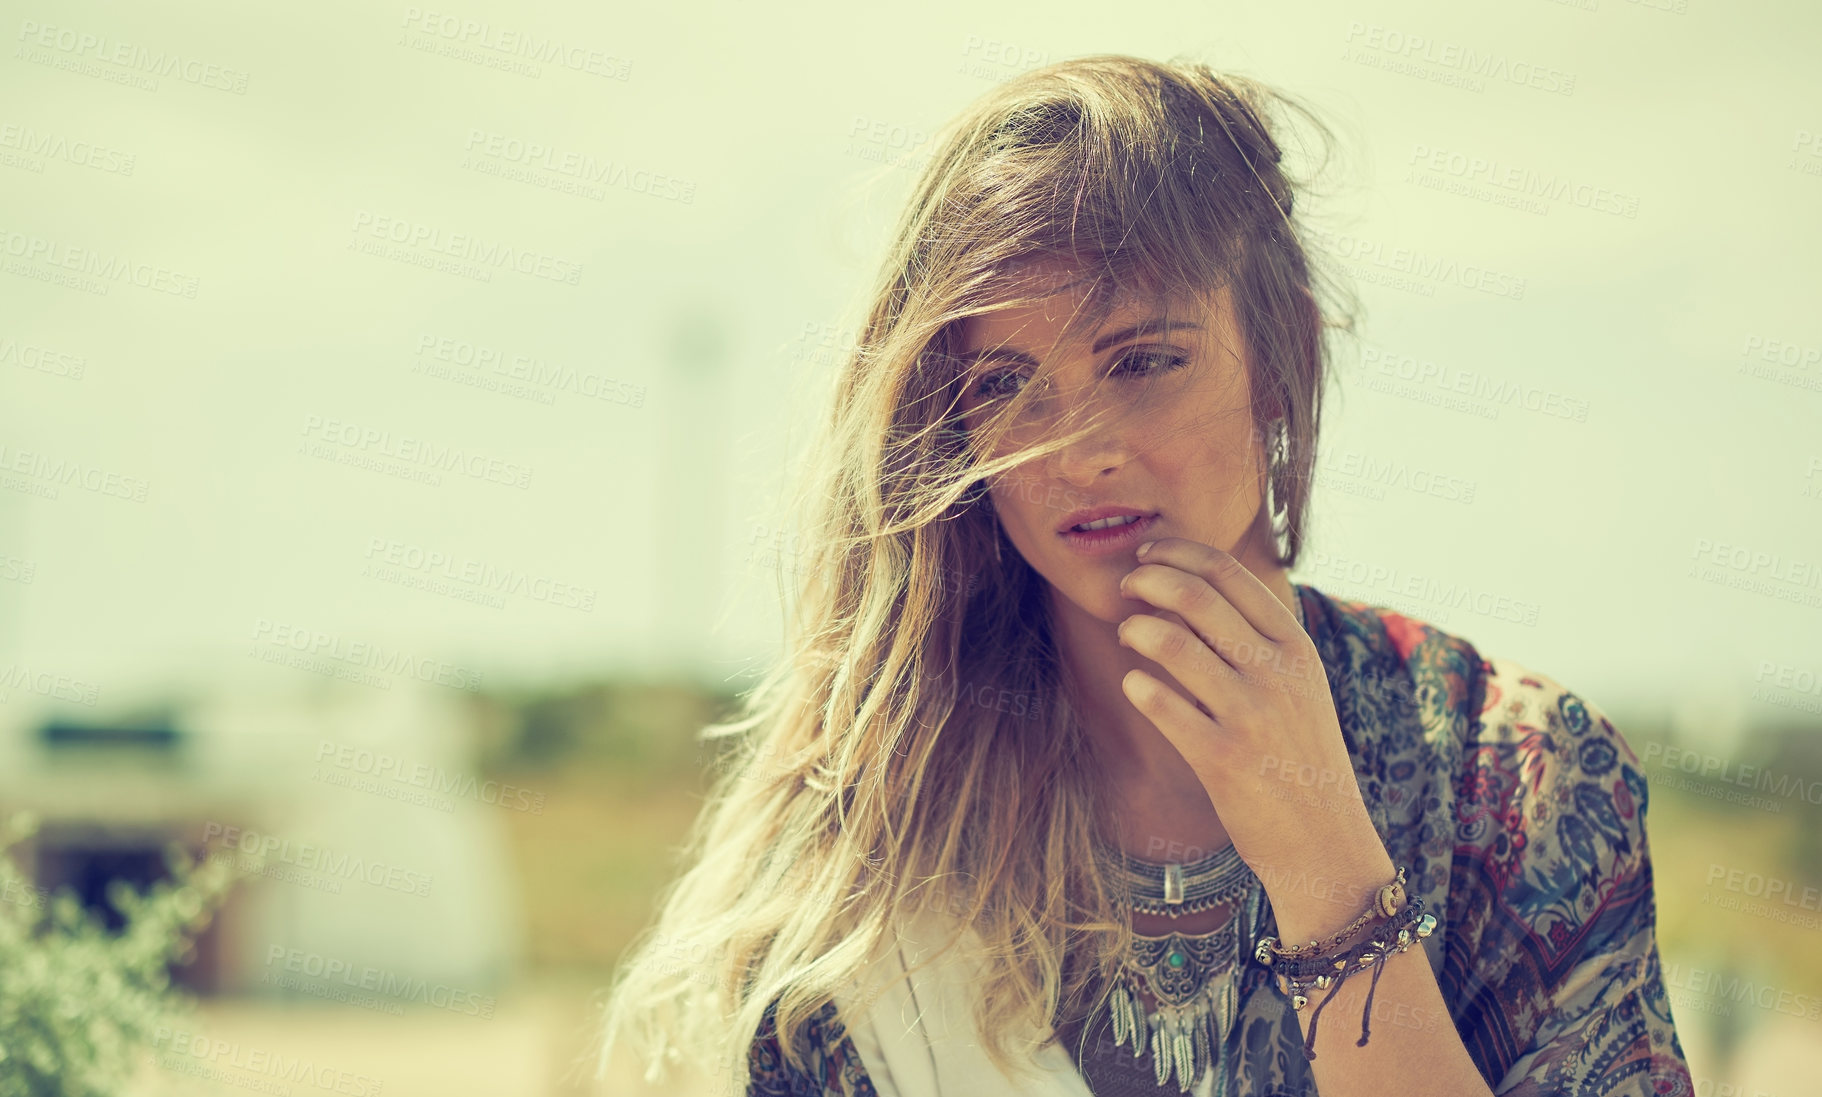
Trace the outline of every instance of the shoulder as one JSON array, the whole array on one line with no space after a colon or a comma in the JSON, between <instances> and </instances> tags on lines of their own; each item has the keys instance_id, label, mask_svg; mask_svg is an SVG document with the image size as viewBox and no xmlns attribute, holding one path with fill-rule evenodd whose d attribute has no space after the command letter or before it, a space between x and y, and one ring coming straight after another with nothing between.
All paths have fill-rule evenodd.
<instances>
[{"instance_id":1,"label":"shoulder","mask_svg":"<svg viewBox=\"0 0 1822 1097\"><path fill-rule=\"evenodd\" d=\"M749 1097L878 1097L833 1001L824 1004L802 1027L795 1040L803 1061L803 1068L792 1065L784 1056L784 1038L776 1026L776 1005L769 1009L748 1051Z\"/></svg>"},{"instance_id":2,"label":"shoulder","mask_svg":"<svg viewBox=\"0 0 1822 1097\"><path fill-rule=\"evenodd\" d=\"M1637 757L1618 728L1592 700L1549 675L1513 659L1486 655L1465 637L1387 607L1338 598L1310 590L1323 616L1326 643L1341 648L1358 648L1363 654L1335 660L1363 675L1392 673L1411 690L1419 720L1439 749L1452 739L1459 747L1464 780L1490 766L1517 770L1529 779L1520 791L1535 794L1547 789L1572 797L1575 784L1619 782L1617 811L1627 819L1644 809L1647 788Z\"/></svg>"},{"instance_id":3,"label":"shoulder","mask_svg":"<svg viewBox=\"0 0 1822 1097\"><path fill-rule=\"evenodd\" d=\"M1335 683L1346 706L1344 725L1397 727L1410 720L1422 733L1380 746L1424 757L1439 775L1453 773L1456 857L1497 862L1497 879L1511 884L1521 872L1549 871L1564 890L1576 887L1571 878L1618 877L1632 873L1642 858L1647 786L1638 757L1606 713L1589 698L1550 675L1513 659L1486 655L1463 636L1387 607L1336 597L1305 586L1306 617L1313 610L1326 664L1358 676L1351 686ZM1392 682L1394 689L1372 689L1379 677Z\"/></svg>"},{"instance_id":4,"label":"shoulder","mask_svg":"<svg viewBox=\"0 0 1822 1097\"><path fill-rule=\"evenodd\" d=\"M1484 661L1485 698L1471 737L1465 742L1456 800L1456 860L1477 863L1500 899L1530 920L1566 927L1600 914L1631 917L1648 908L1651 878L1644 823L1649 790L1638 757L1606 714L1590 700L1551 677L1513 660L1492 657Z\"/></svg>"},{"instance_id":5,"label":"shoulder","mask_svg":"<svg viewBox=\"0 0 1822 1097\"><path fill-rule=\"evenodd\" d=\"M1644 813L1648 791L1638 757L1621 732L1596 703L1549 675L1513 660L1498 657L1483 659L1483 698L1473 731L1465 745L1469 769L1499 765L1522 778L1513 791L1533 797L1546 793L1561 806L1593 812L1594 820L1617 832L1625 829L1622 823Z\"/></svg>"},{"instance_id":6,"label":"shoulder","mask_svg":"<svg viewBox=\"0 0 1822 1097\"><path fill-rule=\"evenodd\" d=\"M1629 759L1636 761L1612 722L1591 700L1552 677L1525 664L1507 658L1483 657L1485 688L1481 714L1482 736L1489 739L1514 737L1540 731L1575 742L1597 739L1625 749Z\"/></svg>"},{"instance_id":7,"label":"shoulder","mask_svg":"<svg viewBox=\"0 0 1822 1097\"><path fill-rule=\"evenodd\" d=\"M1413 722L1405 706L1416 705L1415 723L1438 749L1469 736L1473 717L1480 712L1484 669L1480 653L1470 641L1429 622L1380 605L1339 597L1307 585L1299 585L1308 630L1316 643L1340 703L1350 710L1343 712L1344 730L1351 734Z\"/></svg>"},{"instance_id":8,"label":"shoulder","mask_svg":"<svg viewBox=\"0 0 1822 1097\"><path fill-rule=\"evenodd\" d=\"M1596 704L1560 681L1512 659L1485 659L1485 699L1471 738L1464 742L1463 770L1456 790L1454 868L1449 898L1457 936L1441 979L1447 993L1465 1001L1482 994L1487 1007L1461 1013L1470 1050L1506 1092L1687 1092L1687 1078L1659 972L1653 875L1645 822L1647 787L1639 760L1619 729Z\"/></svg>"}]
</instances>

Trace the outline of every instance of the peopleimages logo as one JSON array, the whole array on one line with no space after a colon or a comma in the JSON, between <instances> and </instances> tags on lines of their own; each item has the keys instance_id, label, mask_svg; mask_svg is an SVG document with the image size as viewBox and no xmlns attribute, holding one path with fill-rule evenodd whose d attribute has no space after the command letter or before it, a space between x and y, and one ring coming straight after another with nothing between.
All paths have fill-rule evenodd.
<instances>
[{"instance_id":1,"label":"peopleimages logo","mask_svg":"<svg viewBox=\"0 0 1822 1097\"><path fill-rule=\"evenodd\" d=\"M237 851L262 860L271 859L299 869L345 880L358 879L375 886L422 896L428 894L432 879L431 875L313 844L211 821L204 826L204 842L226 851Z\"/></svg>"},{"instance_id":2,"label":"peopleimages logo","mask_svg":"<svg viewBox=\"0 0 1822 1097\"><path fill-rule=\"evenodd\" d=\"M1822 780L1807 780L1789 773L1762 766L1739 763L1712 755L1655 742L1645 744L1642 759L1646 764L1770 795L1822 805ZM1774 803L1771 810L1779 810Z\"/></svg>"},{"instance_id":3,"label":"peopleimages logo","mask_svg":"<svg viewBox=\"0 0 1822 1097\"><path fill-rule=\"evenodd\" d=\"M162 293L194 299L199 291L199 278L176 269L110 254L6 228L0 228L0 254L22 261L24 267L13 272L35 277L34 271L47 276L53 273L76 272L69 277L86 276L97 280L90 291L106 295L114 283L125 281L140 288Z\"/></svg>"},{"instance_id":4,"label":"peopleimages logo","mask_svg":"<svg viewBox=\"0 0 1822 1097\"><path fill-rule=\"evenodd\" d=\"M564 150L542 142L526 140L472 127L463 148L466 153L488 157L506 164L561 176L588 184L600 184L692 205L696 187L695 182L641 168L633 168L625 162ZM598 188L585 196L598 199L601 193ZM473 166L470 160L464 160L464 166Z\"/></svg>"},{"instance_id":5,"label":"peopleimages logo","mask_svg":"<svg viewBox=\"0 0 1822 1097\"><path fill-rule=\"evenodd\" d=\"M528 489L533 472L531 467L454 445L440 443L316 414L307 414L301 433L310 441L324 443L326 453L335 453L326 446L339 446L352 453L395 460L407 466L421 466L424 471L459 473L468 477L523 489Z\"/></svg>"},{"instance_id":6,"label":"peopleimages logo","mask_svg":"<svg viewBox=\"0 0 1822 1097\"><path fill-rule=\"evenodd\" d=\"M357 210L352 230L358 236L366 236L402 247L440 254L454 259L573 285L578 285L583 264L533 250L483 239L470 233L448 232L440 227L364 210Z\"/></svg>"},{"instance_id":7,"label":"peopleimages logo","mask_svg":"<svg viewBox=\"0 0 1822 1097\"><path fill-rule=\"evenodd\" d=\"M1765 875L1757 872L1711 863L1706 878L1706 884L1769 902L1773 901L1805 911L1822 912L1822 890L1814 886L1800 886L1790 879Z\"/></svg>"},{"instance_id":8,"label":"peopleimages logo","mask_svg":"<svg viewBox=\"0 0 1822 1097\"><path fill-rule=\"evenodd\" d=\"M1396 459L1383 459L1356 451L1344 450L1338 454L1332 451L1326 453L1318 466L1324 471L1358 479L1373 487L1393 487L1446 500L1469 504L1473 502L1477 489L1477 482L1410 465Z\"/></svg>"},{"instance_id":9,"label":"peopleimages logo","mask_svg":"<svg viewBox=\"0 0 1822 1097\"><path fill-rule=\"evenodd\" d=\"M424 333L419 336L415 353L420 358L427 358L537 386L546 393L564 392L636 408L643 406L646 394L645 385L611 379L594 371L579 371L571 366L542 359L532 355L511 352L484 344Z\"/></svg>"},{"instance_id":10,"label":"peopleimages logo","mask_svg":"<svg viewBox=\"0 0 1822 1097\"><path fill-rule=\"evenodd\" d=\"M400 568L433 580L439 578L475 587L490 593L508 594L547 604L590 612L594 610L598 591L591 587L585 587L518 569L500 567L470 558L389 538L376 536L370 538L366 556L371 565L388 565L395 570Z\"/></svg>"},{"instance_id":11,"label":"peopleimages logo","mask_svg":"<svg viewBox=\"0 0 1822 1097\"><path fill-rule=\"evenodd\" d=\"M22 690L55 699L94 707L98 699L99 687L81 679L32 667L26 664L16 663L0 664L0 688L7 690ZM6 693L0 691L0 700L4 700Z\"/></svg>"},{"instance_id":12,"label":"peopleimages logo","mask_svg":"<svg viewBox=\"0 0 1822 1097\"><path fill-rule=\"evenodd\" d=\"M430 35L453 44L538 63L559 65L570 70L622 81L629 80L631 61L600 50L567 43L553 37L498 27L488 22L411 6L405 9L401 25L408 30Z\"/></svg>"},{"instance_id":13,"label":"peopleimages logo","mask_svg":"<svg viewBox=\"0 0 1822 1097\"><path fill-rule=\"evenodd\" d=\"M1639 197L1553 172L1547 173L1496 159L1416 143L1407 161L1407 166L1502 189L1524 197L1564 202L1592 211L1637 218Z\"/></svg>"},{"instance_id":14,"label":"peopleimages logo","mask_svg":"<svg viewBox=\"0 0 1822 1097\"><path fill-rule=\"evenodd\" d=\"M1587 401L1550 389L1543 389L1522 382L1498 378L1484 372L1436 362L1386 348L1364 345L1361 352L1360 365L1362 371L1375 373L1415 385L1435 388L1493 406L1491 418L1497 418L1498 408L1511 407L1580 422L1586 422L1589 405Z\"/></svg>"},{"instance_id":15,"label":"peopleimages logo","mask_svg":"<svg viewBox=\"0 0 1822 1097\"><path fill-rule=\"evenodd\" d=\"M36 130L31 126L13 122L0 123L0 150L17 150L27 170L43 172L42 159L58 160L112 174L132 175L137 156L82 139L71 139L61 134Z\"/></svg>"},{"instance_id":16,"label":"peopleimages logo","mask_svg":"<svg viewBox=\"0 0 1822 1097\"><path fill-rule=\"evenodd\" d=\"M262 617L256 620L251 637L254 647L250 654L259 654L258 644L265 643L271 651L293 653L375 671L474 692L481 688L482 674L437 659L414 656L400 649L365 641L346 639L339 635Z\"/></svg>"},{"instance_id":17,"label":"peopleimages logo","mask_svg":"<svg viewBox=\"0 0 1822 1097\"><path fill-rule=\"evenodd\" d=\"M1792 991L1769 984L1757 983L1736 973L1692 968L1685 971L1680 963L1670 963L1663 967L1663 983L1667 990L1687 992L1708 997L1718 1002L1753 1005L1765 1009L1814 1021L1822 1017L1822 1000L1812 995Z\"/></svg>"},{"instance_id":18,"label":"peopleimages logo","mask_svg":"<svg viewBox=\"0 0 1822 1097\"><path fill-rule=\"evenodd\" d=\"M538 814L543 814L545 795L525 787L491 779L483 781L471 773L454 772L422 762L408 764L404 759L386 752L321 740L316 751L315 762L366 777L389 780L449 796L459 796L492 806Z\"/></svg>"},{"instance_id":19,"label":"peopleimages logo","mask_svg":"<svg viewBox=\"0 0 1822 1097\"><path fill-rule=\"evenodd\" d=\"M1822 567L1814 561L1791 558L1761 549L1697 537L1687 577L1814 608L1822 608Z\"/></svg>"},{"instance_id":20,"label":"peopleimages logo","mask_svg":"<svg viewBox=\"0 0 1822 1097\"><path fill-rule=\"evenodd\" d=\"M1342 262L1359 266L1362 271L1377 268L1433 282L1443 283L1514 300L1522 300L1526 286L1525 279L1477 265L1405 247L1387 247L1384 242L1318 228L1310 234L1324 252L1334 255ZM1420 280L1415 286L1426 288Z\"/></svg>"},{"instance_id":21,"label":"peopleimages logo","mask_svg":"<svg viewBox=\"0 0 1822 1097\"><path fill-rule=\"evenodd\" d=\"M187 57L174 51L157 50L102 34L42 24L29 19L22 20L17 40L24 45L19 52L26 60L42 63L49 55L35 55L37 47L63 54L68 61L83 63L92 62L114 66L136 75L171 76L188 83L244 95L249 77L246 72Z\"/></svg>"},{"instance_id":22,"label":"peopleimages logo","mask_svg":"<svg viewBox=\"0 0 1822 1097\"><path fill-rule=\"evenodd\" d=\"M308 992L324 987L309 988L295 979L285 979L284 975L303 975L311 979L372 992L395 1003L411 1002L489 1019L494 1015L495 997L367 965L355 966L343 960L280 945L268 947L266 962L267 969L280 968L284 974L268 970L263 981Z\"/></svg>"},{"instance_id":23,"label":"peopleimages logo","mask_svg":"<svg viewBox=\"0 0 1822 1097\"><path fill-rule=\"evenodd\" d=\"M1398 568L1316 551L1312 556L1310 570L1320 577L1357 586L1364 586L1444 609L1465 609L1479 615L1529 626L1536 625L1540 610L1539 604L1463 583L1449 582L1415 572L1401 572Z\"/></svg>"},{"instance_id":24,"label":"peopleimages logo","mask_svg":"<svg viewBox=\"0 0 1822 1097\"><path fill-rule=\"evenodd\" d=\"M1422 67L1453 71L1470 78L1490 79L1566 96L1574 94L1576 74L1522 59L1513 59L1504 54L1436 40L1427 36L1351 20L1344 41L1350 46L1362 46L1419 67L1415 75L1423 75Z\"/></svg>"},{"instance_id":25,"label":"peopleimages logo","mask_svg":"<svg viewBox=\"0 0 1822 1097\"><path fill-rule=\"evenodd\" d=\"M161 1067L284 1097L290 1090L275 1087L278 1082L297 1084L347 1097L380 1097L382 1080L315 1061L306 1054L293 1054L160 1025L155 1028L152 1045L159 1053L153 1060ZM238 1071L264 1078L243 1078L228 1071Z\"/></svg>"},{"instance_id":26,"label":"peopleimages logo","mask_svg":"<svg viewBox=\"0 0 1822 1097\"><path fill-rule=\"evenodd\" d=\"M79 381L85 373L86 361L82 356L31 343L23 343L15 337L0 338L0 363L13 363L21 368Z\"/></svg>"}]
</instances>

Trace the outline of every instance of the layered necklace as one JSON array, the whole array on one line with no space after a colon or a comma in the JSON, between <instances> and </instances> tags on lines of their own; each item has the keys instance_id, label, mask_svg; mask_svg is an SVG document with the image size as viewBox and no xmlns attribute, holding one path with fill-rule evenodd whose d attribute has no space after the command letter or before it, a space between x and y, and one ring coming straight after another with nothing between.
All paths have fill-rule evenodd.
<instances>
[{"instance_id":1,"label":"layered necklace","mask_svg":"<svg viewBox=\"0 0 1822 1097\"><path fill-rule=\"evenodd\" d=\"M1188 1092L1211 1065L1216 1069L1218 1086L1224 1085L1227 1038L1237 1014L1237 980L1250 941L1242 929L1255 924L1262 891L1256 876L1229 844L1207 857L1191 863L1157 863L1134 858L1118 850L1102 850L1114 879L1131 897L1134 912L1178 918L1241 900L1221 928L1202 934L1171 933L1155 937L1136 933L1108 997L1107 1008L1116 1048L1130 1041L1135 1059L1149 1053L1157 1085L1163 1086L1175 1075L1180 1092ZM1148 1011L1140 991L1148 992L1155 1006Z\"/></svg>"},{"instance_id":2,"label":"layered necklace","mask_svg":"<svg viewBox=\"0 0 1822 1097\"><path fill-rule=\"evenodd\" d=\"M1135 935L1109 995L1107 1008L1116 1048L1131 1043L1134 1058L1149 1054L1157 1084L1164 1087L1174 1075L1180 1092L1188 1092L1211 1066L1215 1072L1214 1093L1225 1092L1228 1037L1237 1016L1237 984L1265 896L1261 882L1230 844L1192 863L1146 861L1105 846L1100 853L1116 884L1130 897L1134 912L1176 918L1206 911L1234 902L1236 907L1220 928L1203 934ZM1300 627L1307 628L1300 592L1293 586L1292 608ZM1155 1006L1148 1011L1141 991L1148 992Z\"/></svg>"}]
</instances>

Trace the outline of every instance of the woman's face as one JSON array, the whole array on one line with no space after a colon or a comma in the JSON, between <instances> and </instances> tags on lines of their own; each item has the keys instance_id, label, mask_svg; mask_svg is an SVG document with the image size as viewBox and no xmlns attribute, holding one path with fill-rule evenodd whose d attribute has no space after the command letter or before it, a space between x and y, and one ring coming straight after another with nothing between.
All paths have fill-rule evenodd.
<instances>
[{"instance_id":1,"label":"woman's face","mask_svg":"<svg viewBox=\"0 0 1822 1097\"><path fill-rule=\"evenodd\" d=\"M1065 290L1034 306L1002 309L965 319L961 334L965 424L976 432L995 407L1032 380L1034 364L1048 354L1056 373L999 448L999 453L1104 415L1093 434L1049 455L1029 459L990 484L990 498L1007 537L1056 593L1097 619L1116 624L1135 609L1118 591L1120 578L1138 564L1134 550L1145 541L1167 536L1190 538L1234 553L1252 568L1258 548L1247 535L1259 516L1264 492L1264 448L1254 432L1243 347L1226 289L1194 308L1173 308L1170 330L1158 330L1148 307L1121 305L1087 341L1050 347L1083 296ZM1141 520L1099 532L1072 532L1084 512L1108 508Z\"/></svg>"}]
</instances>

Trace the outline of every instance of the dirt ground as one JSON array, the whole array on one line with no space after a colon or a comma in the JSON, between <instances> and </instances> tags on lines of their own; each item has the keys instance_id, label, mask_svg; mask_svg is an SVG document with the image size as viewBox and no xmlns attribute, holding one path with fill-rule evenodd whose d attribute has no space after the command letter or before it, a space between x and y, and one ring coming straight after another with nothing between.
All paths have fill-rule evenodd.
<instances>
[{"instance_id":1,"label":"dirt ground","mask_svg":"<svg viewBox=\"0 0 1822 1097\"><path fill-rule=\"evenodd\" d=\"M676 1079L656 1091L627 1075L595 1083L585 1078L592 985L543 981L503 996L490 1020L435 1009L389 1015L343 1006L221 1000L204 1003L193 1032L168 1034L156 1061L148 1061L132 1097L267 1094L283 1096L338 1093L350 1097L624 1097L660 1092L669 1097L728 1097L704 1082ZM1678 1011L1679 1030L1696 1082L1696 1097L1808 1097L1822 1073L1822 1022L1756 1010L1730 1062L1719 1062L1710 1020L1701 1013ZM304 1058L311 1077L300 1077L294 1063Z\"/></svg>"}]
</instances>

